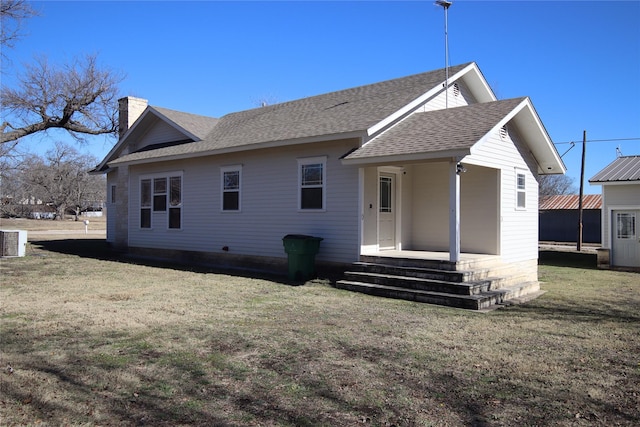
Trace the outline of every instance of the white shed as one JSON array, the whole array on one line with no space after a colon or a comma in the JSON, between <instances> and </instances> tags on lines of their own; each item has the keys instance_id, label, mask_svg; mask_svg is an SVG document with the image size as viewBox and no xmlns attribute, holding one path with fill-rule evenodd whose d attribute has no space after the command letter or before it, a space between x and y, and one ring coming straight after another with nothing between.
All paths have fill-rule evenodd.
<instances>
[{"instance_id":1,"label":"white shed","mask_svg":"<svg viewBox=\"0 0 640 427\"><path fill-rule=\"evenodd\" d=\"M591 185L602 185L602 197L603 201L602 214L602 247L598 252L598 265L603 268L619 268L640 270L640 231L638 222L640 218L640 155L620 156L595 175L589 181Z\"/></svg>"}]
</instances>

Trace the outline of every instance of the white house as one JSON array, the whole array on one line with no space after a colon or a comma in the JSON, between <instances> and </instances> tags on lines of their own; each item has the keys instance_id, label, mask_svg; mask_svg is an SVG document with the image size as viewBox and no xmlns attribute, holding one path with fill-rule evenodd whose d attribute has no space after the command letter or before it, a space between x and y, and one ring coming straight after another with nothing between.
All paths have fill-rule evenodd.
<instances>
[{"instance_id":1,"label":"white house","mask_svg":"<svg viewBox=\"0 0 640 427\"><path fill-rule=\"evenodd\" d=\"M591 185L602 185L602 197L603 201L602 214L602 248L598 250L598 266L605 268L619 268L640 270L640 232L638 228L638 221L640 217L640 155L622 156L617 158L589 180Z\"/></svg>"},{"instance_id":2,"label":"white house","mask_svg":"<svg viewBox=\"0 0 640 427\"><path fill-rule=\"evenodd\" d=\"M537 292L538 194L537 177L541 174L562 174L566 170L529 98L497 100L475 62L450 67L447 81L444 69L225 115L219 119L194 115L146 105L146 101L134 97L121 100L121 138L95 171L106 173L109 199L106 239L116 247L138 254L154 254L192 262L207 262L220 265L286 271L287 259L281 239L288 234L305 234L323 238L316 260L320 269L334 267L341 269L363 260L382 265L390 259L436 261L440 270L477 272L459 281L471 281L499 273L487 270L489 265L519 274L470 292L485 292L521 283L528 284L510 296ZM364 290L352 276L338 286L374 293L390 284L379 283ZM412 268L432 269L433 265L424 264Z\"/></svg>"}]
</instances>

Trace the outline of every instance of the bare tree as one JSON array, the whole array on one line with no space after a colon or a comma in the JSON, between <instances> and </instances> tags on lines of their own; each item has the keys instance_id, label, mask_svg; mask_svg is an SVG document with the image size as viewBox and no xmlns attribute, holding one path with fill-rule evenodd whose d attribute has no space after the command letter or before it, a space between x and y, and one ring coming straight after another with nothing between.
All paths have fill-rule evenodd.
<instances>
[{"instance_id":1,"label":"bare tree","mask_svg":"<svg viewBox=\"0 0 640 427\"><path fill-rule=\"evenodd\" d=\"M69 209L74 211L76 216L83 210L105 200L104 176L89 175L87 171L98 162L95 157L81 154L72 147L58 142L44 157L35 156L25 161L22 167L23 184L30 196L46 203L55 208L58 218L63 218L65 213Z\"/></svg>"},{"instance_id":2,"label":"bare tree","mask_svg":"<svg viewBox=\"0 0 640 427\"><path fill-rule=\"evenodd\" d=\"M60 68L52 67L45 58L41 58L26 67L23 75L19 77L19 87L15 89L3 87L0 93L3 116L15 118L14 123L6 121L0 127L1 132L0 143L16 140L24 136L54 128L60 128L69 131L76 139L82 139L82 135L94 135L115 133L117 129L117 86L123 78L108 69L102 69L97 65L96 55L88 55Z\"/></svg>"},{"instance_id":3,"label":"bare tree","mask_svg":"<svg viewBox=\"0 0 640 427\"><path fill-rule=\"evenodd\" d=\"M17 40L22 37L22 30L24 21L36 15L36 12L26 0L0 0L0 45L2 48L2 58L7 60L6 51L7 48L12 48Z\"/></svg>"},{"instance_id":4,"label":"bare tree","mask_svg":"<svg viewBox=\"0 0 640 427\"><path fill-rule=\"evenodd\" d=\"M539 199L554 195L562 195L571 194L576 192L572 178L565 175L539 175Z\"/></svg>"}]
</instances>

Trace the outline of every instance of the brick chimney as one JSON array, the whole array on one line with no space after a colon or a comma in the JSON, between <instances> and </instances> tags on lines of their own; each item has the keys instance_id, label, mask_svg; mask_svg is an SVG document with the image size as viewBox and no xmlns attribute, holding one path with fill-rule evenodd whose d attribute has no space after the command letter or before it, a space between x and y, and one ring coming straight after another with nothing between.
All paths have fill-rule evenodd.
<instances>
[{"instance_id":1,"label":"brick chimney","mask_svg":"<svg viewBox=\"0 0 640 427\"><path fill-rule=\"evenodd\" d=\"M135 121L139 118L146 108L148 104L148 100L129 96L118 100L119 116L119 140L123 136Z\"/></svg>"}]
</instances>

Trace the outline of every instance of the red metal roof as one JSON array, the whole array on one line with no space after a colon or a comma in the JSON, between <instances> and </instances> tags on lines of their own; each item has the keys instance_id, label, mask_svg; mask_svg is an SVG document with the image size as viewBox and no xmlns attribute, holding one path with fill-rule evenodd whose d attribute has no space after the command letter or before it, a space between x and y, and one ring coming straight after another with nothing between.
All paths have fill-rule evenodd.
<instances>
[{"instance_id":1,"label":"red metal roof","mask_svg":"<svg viewBox=\"0 0 640 427\"><path fill-rule=\"evenodd\" d=\"M577 210L579 207L579 195L556 195L543 198L540 203L539 210ZM583 209L601 209L602 205L602 200L601 195L583 195Z\"/></svg>"}]
</instances>

